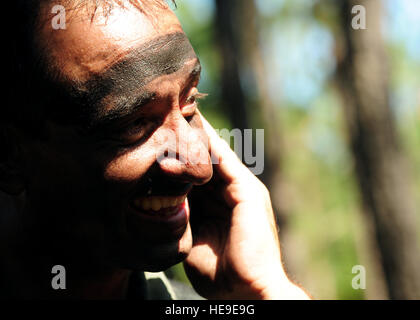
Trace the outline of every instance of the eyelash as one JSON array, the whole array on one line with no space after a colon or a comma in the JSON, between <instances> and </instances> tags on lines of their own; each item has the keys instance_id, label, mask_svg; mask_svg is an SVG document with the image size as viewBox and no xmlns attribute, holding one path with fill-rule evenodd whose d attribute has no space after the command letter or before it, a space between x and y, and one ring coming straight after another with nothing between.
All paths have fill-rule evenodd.
<instances>
[{"instance_id":1,"label":"eyelash","mask_svg":"<svg viewBox=\"0 0 420 320\"><path fill-rule=\"evenodd\" d=\"M125 135L132 135L139 134L142 130L143 132L144 121L140 119L136 119L138 120L133 121L124 132Z\"/></svg>"},{"instance_id":2,"label":"eyelash","mask_svg":"<svg viewBox=\"0 0 420 320\"><path fill-rule=\"evenodd\" d=\"M137 135L141 136L134 142L123 145L123 149L128 149L133 146L138 144L144 140L145 136L147 136L147 128L144 128L145 124L143 120L138 119L130 124L124 131L123 135L127 137ZM191 104L195 104L195 108L199 108L198 107L197 99L198 100L205 98L208 94L201 93L197 91L196 93L188 97L185 101L185 105ZM193 114L186 117L185 118L187 122L190 122L193 117L196 113L196 110Z\"/></svg>"},{"instance_id":3,"label":"eyelash","mask_svg":"<svg viewBox=\"0 0 420 320\"><path fill-rule=\"evenodd\" d=\"M187 98L186 103L191 103L196 101L197 100L203 99L209 95L205 93L201 93L197 91L198 92L194 94Z\"/></svg>"},{"instance_id":4,"label":"eyelash","mask_svg":"<svg viewBox=\"0 0 420 320\"><path fill-rule=\"evenodd\" d=\"M208 95L197 91L196 93L188 97L185 101L185 105L194 105L194 112L190 115L186 116L185 118L187 122L190 122L192 118L196 113L196 111L198 107L198 100L205 98Z\"/></svg>"}]
</instances>

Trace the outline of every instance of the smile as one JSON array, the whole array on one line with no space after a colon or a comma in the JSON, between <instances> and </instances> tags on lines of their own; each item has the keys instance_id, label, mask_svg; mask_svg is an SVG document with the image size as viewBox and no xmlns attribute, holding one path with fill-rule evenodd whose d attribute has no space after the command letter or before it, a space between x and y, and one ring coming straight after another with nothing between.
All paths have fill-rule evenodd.
<instances>
[{"instance_id":1,"label":"smile","mask_svg":"<svg viewBox=\"0 0 420 320\"><path fill-rule=\"evenodd\" d=\"M135 208L146 211L160 211L164 209L176 207L184 203L187 195L181 195L183 196L171 197L156 196L144 197L134 199L133 204Z\"/></svg>"},{"instance_id":2,"label":"smile","mask_svg":"<svg viewBox=\"0 0 420 320\"><path fill-rule=\"evenodd\" d=\"M165 228L167 234L171 233L177 237L184 232L189 220L189 210L187 194L180 196L150 196L134 198L131 202L131 211L137 219L140 218L143 223L159 223L160 226Z\"/></svg>"}]
</instances>

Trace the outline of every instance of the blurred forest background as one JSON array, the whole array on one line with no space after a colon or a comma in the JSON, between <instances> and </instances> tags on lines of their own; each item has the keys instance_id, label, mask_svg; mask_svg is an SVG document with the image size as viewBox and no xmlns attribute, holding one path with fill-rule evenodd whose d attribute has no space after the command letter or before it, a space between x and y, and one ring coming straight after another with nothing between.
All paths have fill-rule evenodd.
<instances>
[{"instance_id":1,"label":"blurred forest background","mask_svg":"<svg viewBox=\"0 0 420 320\"><path fill-rule=\"evenodd\" d=\"M420 298L420 251L419 219L420 195L420 2L415 0L178 0L176 12L204 67L199 90L209 94L199 107L215 128L265 128L265 171L260 177L269 187L278 219L285 263L290 275L317 299L357 299ZM354 30L351 26L353 6L359 4L366 8L367 30ZM366 268L366 290L352 289L352 267L359 264ZM168 271L171 276L186 282L181 264Z\"/></svg>"}]
</instances>

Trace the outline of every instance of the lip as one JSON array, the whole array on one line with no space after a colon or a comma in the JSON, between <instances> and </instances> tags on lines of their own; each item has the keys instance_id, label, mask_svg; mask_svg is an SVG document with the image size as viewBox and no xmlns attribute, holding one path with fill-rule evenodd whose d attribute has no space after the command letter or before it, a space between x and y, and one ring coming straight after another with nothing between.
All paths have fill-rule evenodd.
<instances>
[{"instance_id":1,"label":"lip","mask_svg":"<svg viewBox=\"0 0 420 320\"><path fill-rule=\"evenodd\" d=\"M184 230L188 223L190 214L189 209L188 200L186 197L185 200L182 204L172 207L161 209L157 211L149 210L146 211L130 205L130 210L135 217L139 218L145 222L153 223L162 225L162 227L175 233L179 230Z\"/></svg>"}]
</instances>

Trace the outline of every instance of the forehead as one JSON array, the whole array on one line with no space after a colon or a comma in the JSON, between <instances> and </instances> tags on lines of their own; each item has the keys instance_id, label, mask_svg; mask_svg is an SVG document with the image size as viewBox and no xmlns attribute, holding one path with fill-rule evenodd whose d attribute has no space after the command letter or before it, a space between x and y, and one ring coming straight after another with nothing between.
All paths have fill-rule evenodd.
<instances>
[{"instance_id":1,"label":"forehead","mask_svg":"<svg viewBox=\"0 0 420 320\"><path fill-rule=\"evenodd\" d=\"M89 94L88 105L96 107L95 116L97 121L103 117L107 118L130 113L134 109L141 106L153 96L159 95L155 90L161 87L162 76L169 75L176 75L170 79L171 84L188 81L193 82L198 80L200 73L201 67L192 47L184 33L173 33L151 40L144 45L134 49L120 61L114 64L104 72L88 81L85 86ZM161 85L149 87L157 77Z\"/></svg>"},{"instance_id":2,"label":"forehead","mask_svg":"<svg viewBox=\"0 0 420 320\"><path fill-rule=\"evenodd\" d=\"M102 73L112 66L132 55L133 51L145 46L154 39L163 39L167 34L183 33L181 26L177 18L169 8L156 7L144 14L134 7L125 7L115 6L108 16L104 16L99 10L93 18L87 7L74 10L70 8L66 11L66 30L54 30L48 20L54 17L49 6L45 5L41 9L41 16L48 17L46 22L42 26L38 41L41 45L51 65L58 69L60 75L67 79L72 79L78 82L85 82L93 76Z\"/></svg>"}]
</instances>

